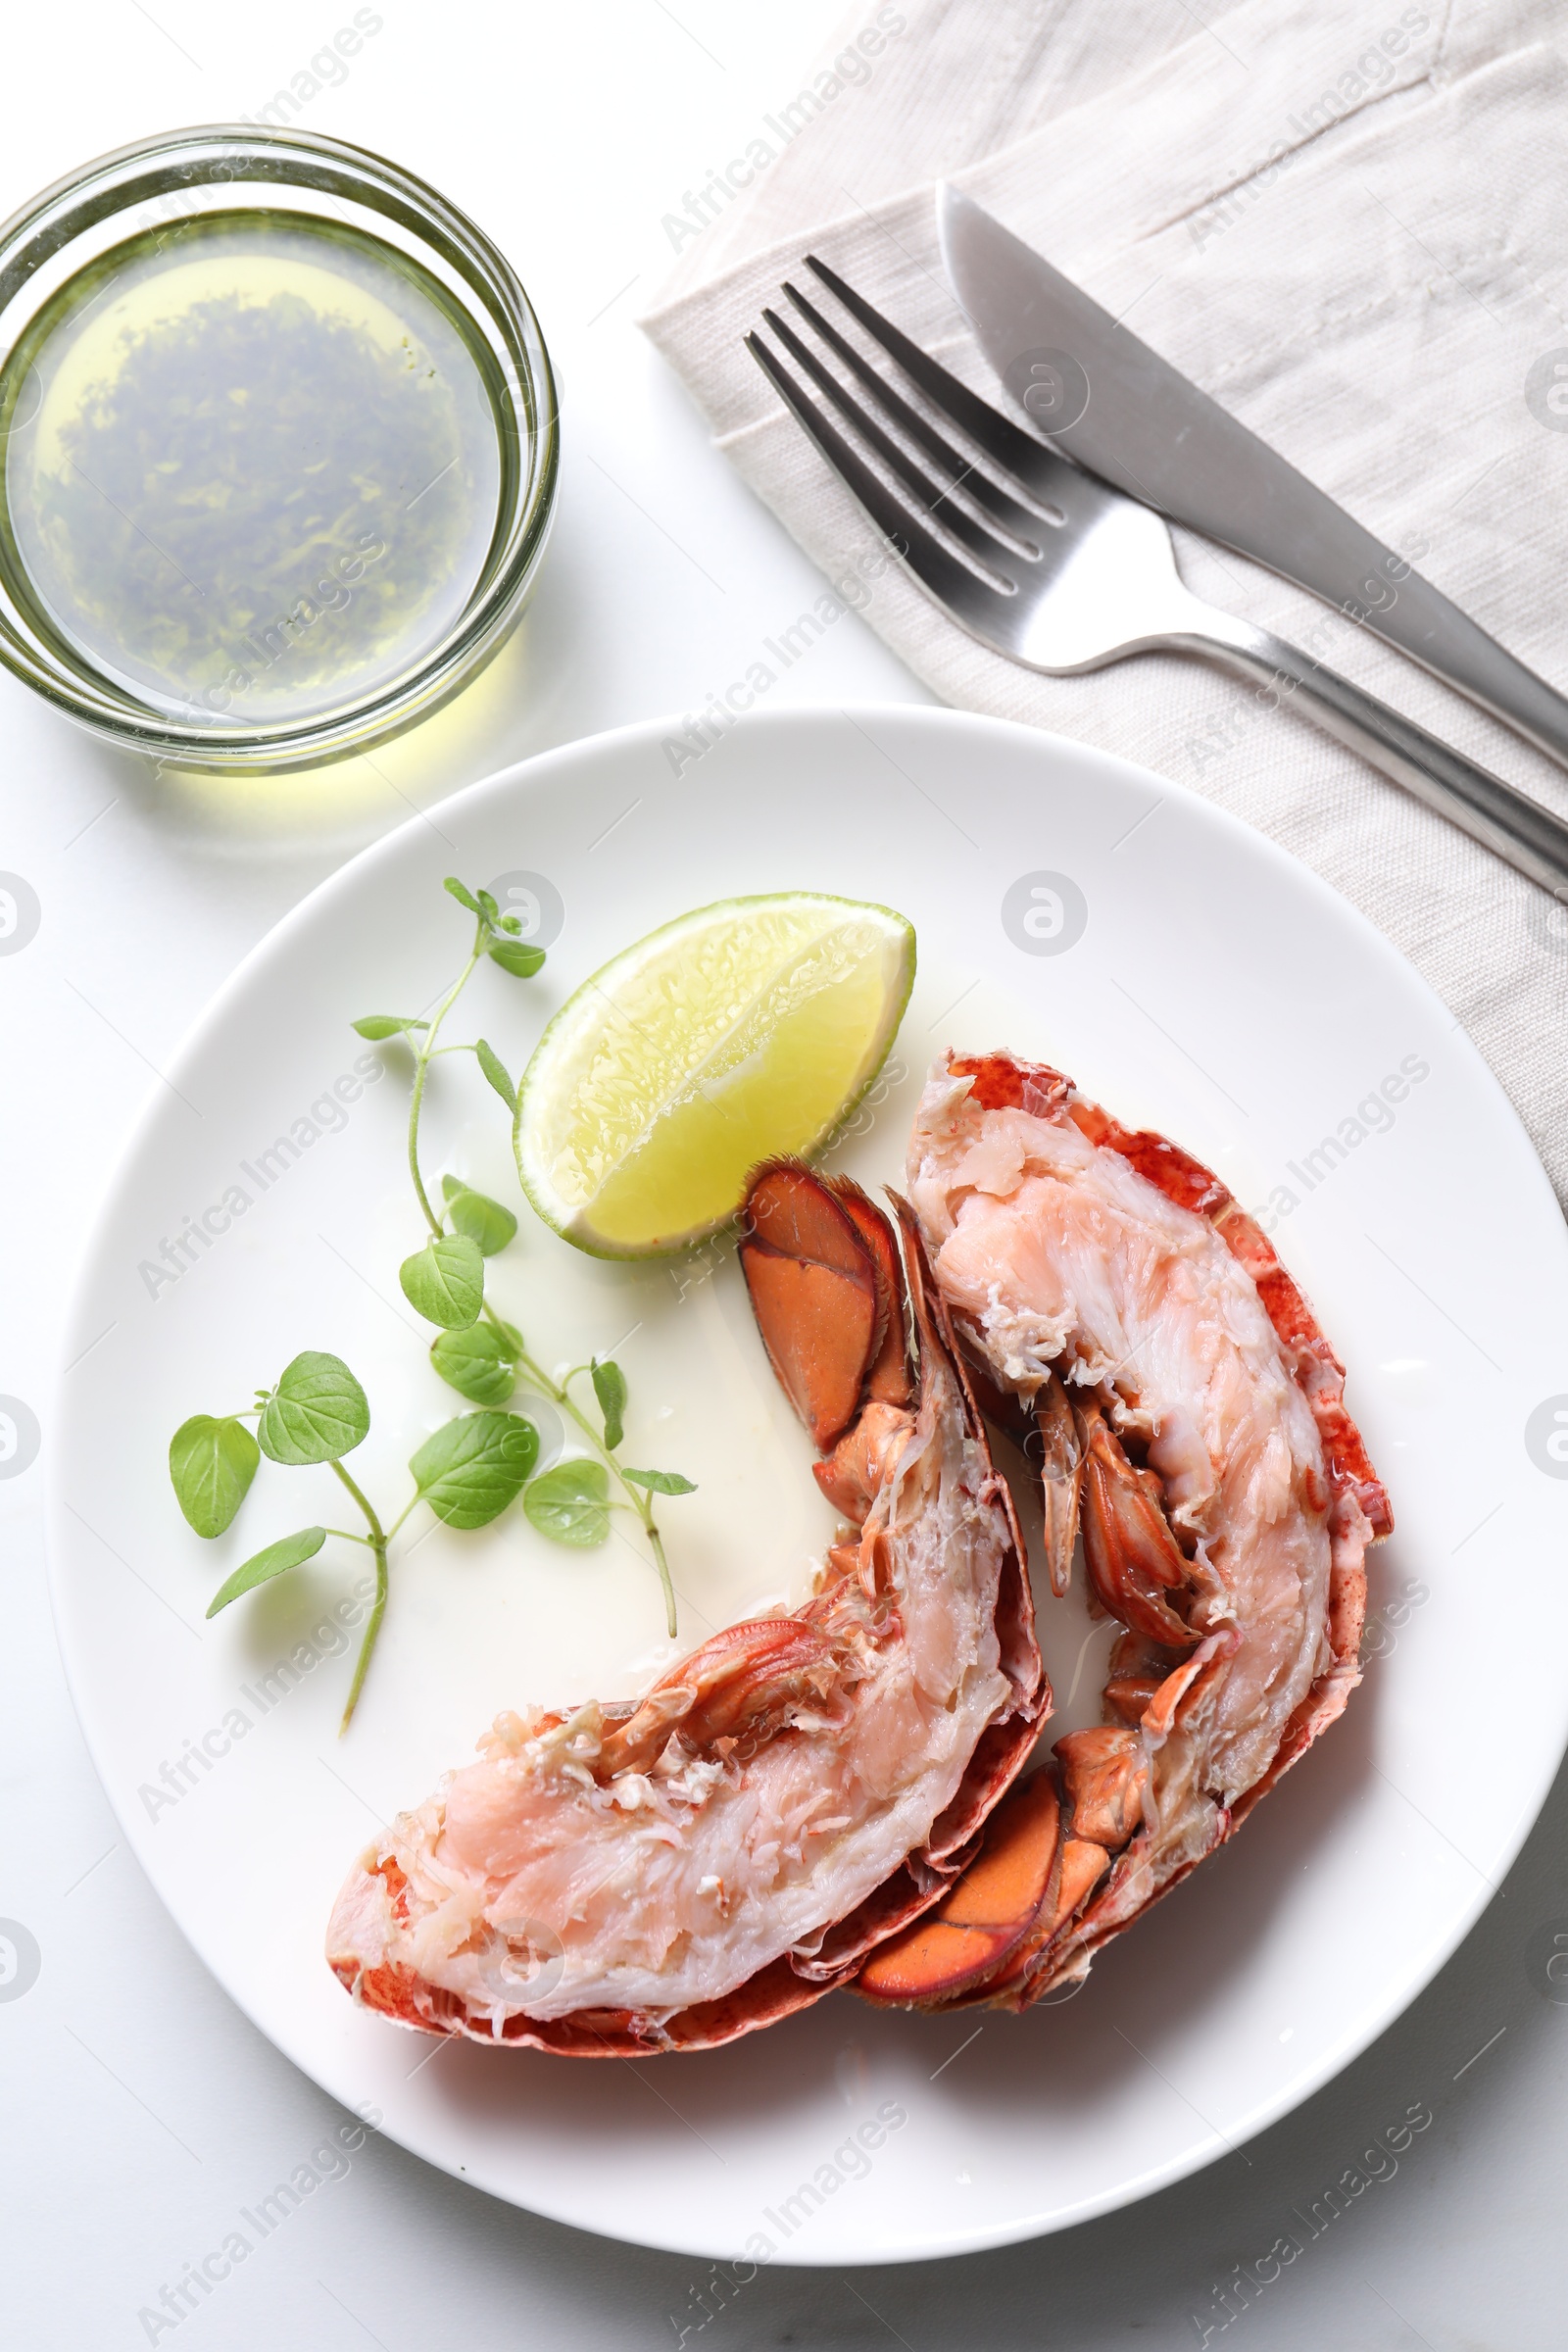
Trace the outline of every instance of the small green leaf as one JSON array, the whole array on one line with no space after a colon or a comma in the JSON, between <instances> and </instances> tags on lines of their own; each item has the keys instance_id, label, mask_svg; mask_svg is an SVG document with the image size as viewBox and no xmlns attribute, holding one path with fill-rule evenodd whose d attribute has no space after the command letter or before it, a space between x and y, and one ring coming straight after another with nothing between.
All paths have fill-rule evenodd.
<instances>
[{"instance_id":1,"label":"small green leaf","mask_svg":"<svg viewBox=\"0 0 1568 2352\"><path fill-rule=\"evenodd\" d=\"M517 1231L517 1218L503 1205L474 1190L461 1185L448 1194L448 1212L456 1232L470 1239L485 1257L494 1254L508 1246Z\"/></svg>"},{"instance_id":2,"label":"small green leaf","mask_svg":"<svg viewBox=\"0 0 1568 2352\"><path fill-rule=\"evenodd\" d=\"M489 922L495 923L499 915L499 905L489 890L480 889L476 894L480 907Z\"/></svg>"},{"instance_id":3,"label":"small green leaf","mask_svg":"<svg viewBox=\"0 0 1568 2352\"><path fill-rule=\"evenodd\" d=\"M476 1043L474 1050L480 1068L487 1080L514 1116L516 1109L516 1091L504 1064L488 1042L481 1038Z\"/></svg>"},{"instance_id":4,"label":"small green leaf","mask_svg":"<svg viewBox=\"0 0 1568 2352\"><path fill-rule=\"evenodd\" d=\"M592 1547L606 1541L610 1528L608 1476L602 1464L587 1458L559 1464L533 1481L523 1493L523 1511L536 1531L556 1543L582 1548Z\"/></svg>"},{"instance_id":5,"label":"small green leaf","mask_svg":"<svg viewBox=\"0 0 1568 2352\"><path fill-rule=\"evenodd\" d=\"M444 887L449 894L477 916L483 916L485 911L479 900L457 878L449 876L444 879Z\"/></svg>"},{"instance_id":6,"label":"small green leaf","mask_svg":"<svg viewBox=\"0 0 1568 2352\"><path fill-rule=\"evenodd\" d=\"M170 1443L170 1473L181 1511L196 1533L210 1539L220 1535L231 1523L252 1483L260 1458L256 1439L243 1423L231 1417L218 1418L197 1414L183 1423Z\"/></svg>"},{"instance_id":7,"label":"small green leaf","mask_svg":"<svg viewBox=\"0 0 1568 2352\"><path fill-rule=\"evenodd\" d=\"M334 1460L354 1449L369 1432L370 1416L365 1393L348 1366L333 1354L305 1350L289 1363L265 1404L258 1432L261 1449L280 1464L299 1466Z\"/></svg>"},{"instance_id":8,"label":"small green leaf","mask_svg":"<svg viewBox=\"0 0 1568 2352\"><path fill-rule=\"evenodd\" d=\"M612 1360L601 1361L595 1358L591 1367L593 1387L604 1418L604 1441L607 1448L612 1451L621 1442L623 1435L623 1419L627 1396L627 1385L618 1365Z\"/></svg>"},{"instance_id":9,"label":"small green leaf","mask_svg":"<svg viewBox=\"0 0 1568 2352\"><path fill-rule=\"evenodd\" d=\"M319 1526L313 1526L272 1544L242 1564L221 1586L207 1609L206 1616L210 1619L243 1593L301 1564L321 1550L327 1532Z\"/></svg>"},{"instance_id":10,"label":"small green leaf","mask_svg":"<svg viewBox=\"0 0 1568 2352\"><path fill-rule=\"evenodd\" d=\"M520 1335L509 1324L504 1326L504 1335L487 1322L478 1321L466 1329L442 1332L430 1347L431 1365L448 1384L474 1403L489 1406L504 1405L514 1394L523 1343Z\"/></svg>"},{"instance_id":11,"label":"small green leaf","mask_svg":"<svg viewBox=\"0 0 1568 2352\"><path fill-rule=\"evenodd\" d=\"M669 1495L688 1494L696 1491L696 1485L679 1474L659 1471L622 1468L621 1475L628 1483L640 1486L650 1491Z\"/></svg>"},{"instance_id":12,"label":"small green leaf","mask_svg":"<svg viewBox=\"0 0 1568 2352\"><path fill-rule=\"evenodd\" d=\"M516 1414L482 1411L450 1421L426 1440L411 1459L410 1468L421 1496L445 1523L460 1530L485 1526L505 1510L523 1487L538 1457L538 1436L532 1425Z\"/></svg>"},{"instance_id":13,"label":"small green leaf","mask_svg":"<svg viewBox=\"0 0 1568 2352\"><path fill-rule=\"evenodd\" d=\"M383 1015L370 1015L355 1020L351 1027L366 1040L380 1041L402 1033L428 1028L427 1021L411 1017Z\"/></svg>"},{"instance_id":14,"label":"small green leaf","mask_svg":"<svg viewBox=\"0 0 1568 2352\"><path fill-rule=\"evenodd\" d=\"M475 1322L483 1302L483 1259L477 1245L465 1234L435 1239L422 1250L406 1259L400 1267L400 1284L410 1302L426 1320L448 1329L464 1329Z\"/></svg>"},{"instance_id":15,"label":"small green leaf","mask_svg":"<svg viewBox=\"0 0 1568 2352\"><path fill-rule=\"evenodd\" d=\"M488 949L489 956L502 968L514 976L526 978L536 973L546 960L546 951L509 938L492 937Z\"/></svg>"}]
</instances>

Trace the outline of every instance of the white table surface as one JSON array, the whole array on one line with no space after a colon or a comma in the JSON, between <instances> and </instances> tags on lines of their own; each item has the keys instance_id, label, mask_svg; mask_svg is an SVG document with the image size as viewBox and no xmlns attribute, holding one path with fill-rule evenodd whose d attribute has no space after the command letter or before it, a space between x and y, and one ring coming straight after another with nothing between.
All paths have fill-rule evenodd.
<instances>
[{"instance_id":1,"label":"white table surface","mask_svg":"<svg viewBox=\"0 0 1568 2352\"><path fill-rule=\"evenodd\" d=\"M128 1856L87 1758L63 1680L48 1613L39 1463L0 1484L0 1922L22 1922L40 1953L36 1981L0 1982L0 2210L8 2341L36 2352L100 2352L146 2343L403 2352L476 2344L956 2346L1186 2344L1559 2352L1567 2334L1559 2256L1568 2164L1562 2110L1568 2017L1544 1974L1553 1924L1568 1936L1568 1775L1484 1921L1431 1989L1372 2050L1294 2117L1208 2172L1119 2216L1006 2253L897 2270L761 2273L737 2293L701 2263L623 2248L497 2205L371 2135L334 2179L176 2327L140 2316L345 2118L258 2035L195 1960ZM817 593L816 575L712 451L697 415L631 324L658 287L670 249L661 220L793 91L839 0L766 13L750 0L612 0L592 10L384 0L381 28L301 120L402 159L470 211L514 260L536 303L564 386L564 479L556 540L524 633L453 720L306 786L195 786L99 747L0 675L0 866L30 881L44 909L36 939L0 964L6 1116L0 1134L0 1392L48 1407L62 1294L109 1166L159 1066L237 958L320 876L416 808L535 749L707 699ZM94 153L169 126L257 112L354 14L314 0L220 12L188 0L74 0L8 16L0 213ZM855 616L846 616L774 689L778 703L926 697ZM1412 2106L1434 2119L1396 2163L1308 2238L1313 2202ZM1255 2266L1284 2231L1306 2243L1271 2285L1215 2301L1234 2265ZM1558 1628L1521 1629L1521 1704L1529 1704L1529 1639L1560 1647ZM1356 1968L1355 1921L1345 1921L1343 1967Z\"/></svg>"}]
</instances>

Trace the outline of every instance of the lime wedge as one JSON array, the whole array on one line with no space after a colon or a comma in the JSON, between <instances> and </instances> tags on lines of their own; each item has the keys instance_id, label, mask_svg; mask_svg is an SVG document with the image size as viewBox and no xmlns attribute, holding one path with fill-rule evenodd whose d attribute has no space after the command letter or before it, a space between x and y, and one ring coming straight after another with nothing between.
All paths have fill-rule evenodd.
<instances>
[{"instance_id":1,"label":"lime wedge","mask_svg":"<svg viewBox=\"0 0 1568 2352\"><path fill-rule=\"evenodd\" d=\"M514 1143L523 1189L539 1215L564 1238L597 1256L633 1257L670 1252L710 1233L737 1212L750 1171L764 1157L813 1152L854 1106L886 1057L912 985L916 946L911 924L887 907L815 894L784 893L723 902L692 911L623 951L578 989L546 1029L520 1084Z\"/></svg>"}]
</instances>

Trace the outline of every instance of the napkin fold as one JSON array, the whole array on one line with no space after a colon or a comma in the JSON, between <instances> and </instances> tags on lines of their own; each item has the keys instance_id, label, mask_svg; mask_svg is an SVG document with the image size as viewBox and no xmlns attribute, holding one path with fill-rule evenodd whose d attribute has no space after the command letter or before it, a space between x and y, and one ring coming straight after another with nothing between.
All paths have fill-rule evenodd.
<instances>
[{"instance_id":1,"label":"napkin fold","mask_svg":"<svg viewBox=\"0 0 1568 2352\"><path fill-rule=\"evenodd\" d=\"M812 250L998 407L1009 408L952 296L938 251L932 186L951 177L1402 554L1528 664L1566 686L1568 412L1548 399L1557 358L1568 379L1568 293L1559 207L1568 178L1568 78L1553 0L1203 0L1202 15L1171 0L856 1L835 43L664 226L675 259L663 300L642 323L693 391L728 458L831 580L876 536L743 348L742 337ZM1568 1192L1568 911L1298 717L1190 660L1153 654L1071 680L1035 676L973 643L893 564L871 580L863 616L943 701L1087 739L1192 786L1274 837L1359 906L1415 963L1479 1046L1516 1105L1565 1204ZM1362 629L1247 561L1177 530L1178 563L1194 591L1289 638L1567 816L1568 775Z\"/></svg>"}]
</instances>

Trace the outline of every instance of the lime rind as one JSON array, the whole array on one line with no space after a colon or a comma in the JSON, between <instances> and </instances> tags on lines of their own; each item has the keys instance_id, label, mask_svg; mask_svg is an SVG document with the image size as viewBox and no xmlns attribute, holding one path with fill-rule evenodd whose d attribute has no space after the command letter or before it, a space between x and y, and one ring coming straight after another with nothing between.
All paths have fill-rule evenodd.
<instances>
[{"instance_id":1,"label":"lime rind","mask_svg":"<svg viewBox=\"0 0 1568 2352\"><path fill-rule=\"evenodd\" d=\"M622 951L581 986L549 1022L520 1083L513 1139L522 1189L542 1220L587 1253L611 1259L669 1256L715 1233L734 1217L747 1167L777 1152L816 1152L853 1112L884 1064L913 985L916 939L906 917L879 904L800 891L727 900L687 912ZM641 1230L650 1199L679 1197L686 1210L707 1192L698 1214L670 1215L657 1232ZM813 1047L826 1039L830 1052L789 1054L792 1028ZM849 984L835 1003L834 961ZM673 1151L671 1117L690 1149ZM837 1074L844 1080L829 1100L821 1091ZM745 1134L744 1166L734 1155ZM741 1133L725 1126L740 1113Z\"/></svg>"}]
</instances>

